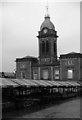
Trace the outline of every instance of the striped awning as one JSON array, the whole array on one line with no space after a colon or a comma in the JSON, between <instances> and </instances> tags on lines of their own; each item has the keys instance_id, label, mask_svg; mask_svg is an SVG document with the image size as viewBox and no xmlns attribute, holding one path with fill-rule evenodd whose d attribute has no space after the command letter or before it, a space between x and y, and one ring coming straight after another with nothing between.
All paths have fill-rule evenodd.
<instances>
[{"instance_id":1,"label":"striped awning","mask_svg":"<svg viewBox=\"0 0 82 120\"><path fill-rule=\"evenodd\" d=\"M52 87L53 85L52 84L47 81L49 80L40 80L40 82L41 82L47 86L48 86Z\"/></svg>"},{"instance_id":2,"label":"striped awning","mask_svg":"<svg viewBox=\"0 0 82 120\"><path fill-rule=\"evenodd\" d=\"M53 85L51 86L57 86L57 87L62 85L56 81L46 81L51 84Z\"/></svg>"},{"instance_id":3,"label":"striped awning","mask_svg":"<svg viewBox=\"0 0 82 120\"><path fill-rule=\"evenodd\" d=\"M68 81L66 82L72 86L80 86L80 84L74 81Z\"/></svg>"},{"instance_id":4,"label":"striped awning","mask_svg":"<svg viewBox=\"0 0 82 120\"><path fill-rule=\"evenodd\" d=\"M38 86L38 84L33 82L33 80L23 79L20 80L24 82L28 85L31 86Z\"/></svg>"},{"instance_id":5,"label":"striped awning","mask_svg":"<svg viewBox=\"0 0 82 120\"><path fill-rule=\"evenodd\" d=\"M37 84L35 84L31 81L33 80L21 79L11 79L12 81L20 85L21 86L31 87L32 86L37 86Z\"/></svg>"},{"instance_id":6,"label":"striped awning","mask_svg":"<svg viewBox=\"0 0 82 120\"><path fill-rule=\"evenodd\" d=\"M66 86L66 87L70 86L67 82L63 81L56 81L60 84L62 85L60 86Z\"/></svg>"},{"instance_id":7,"label":"striped awning","mask_svg":"<svg viewBox=\"0 0 82 120\"><path fill-rule=\"evenodd\" d=\"M0 78L0 86L2 87L6 87L11 86L15 87L20 86L18 84L12 81L10 80L12 79L4 78Z\"/></svg>"},{"instance_id":8,"label":"striped awning","mask_svg":"<svg viewBox=\"0 0 82 120\"><path fill-rule=\"evenodd\" d=\"M0 87L6 87L10 86L15 87L22 86L31 87L36 86L36 87L40 86L45 87L49 87L58 86L56 87L63 86L67 86L65 87L72 86L76 86L74 87L79 86L80 86L80 83L79 83L75 81L56 81L52 80L54 81L44 80L36 80L22 79L16 79L4 78L0 78Z\"/></svg>"},{"instance_id":9,"label":"striped awning","mask_svg":"<svg viewBox=\"0 0 82 120\"><path fill-rule=\"evenodd\" d=\"M39 85L37 86L42 86L46 87L49 86L45 83L44 83L40 80L33 80L31 81L35 83Z\"/></svg>"}]
</instances>

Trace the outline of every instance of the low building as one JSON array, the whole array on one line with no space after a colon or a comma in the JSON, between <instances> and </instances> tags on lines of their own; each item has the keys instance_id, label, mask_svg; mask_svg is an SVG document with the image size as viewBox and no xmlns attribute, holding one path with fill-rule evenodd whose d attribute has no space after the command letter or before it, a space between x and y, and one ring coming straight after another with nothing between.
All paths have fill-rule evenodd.
<instances>
[{"instance_id":1,"label":"low building","mask_svg":"<svg viewBox=\"0 0 82 120\"><path fill-rule=\"evenodd\" d=\"M16 73L12 72L0 72L0 78L16 78Z\"/></svg>"}]
</instances>

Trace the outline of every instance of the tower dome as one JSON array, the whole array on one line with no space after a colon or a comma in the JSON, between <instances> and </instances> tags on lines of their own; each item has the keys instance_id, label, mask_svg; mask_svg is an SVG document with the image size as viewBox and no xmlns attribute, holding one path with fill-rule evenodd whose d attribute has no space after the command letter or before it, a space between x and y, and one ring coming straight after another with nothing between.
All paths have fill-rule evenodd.
<instances>
[{"instance_id":1,"label":"tower dome","mask_svg":"<svg viewBox=\"0 0 82 120\"><path fill-rule=\"evenodd\" d=\"M54 25L50 20L50 16L48 15L46 15L45 18L44 22L42 23L40 27L40 31L44 28L46 27L47 28L55 30L55 26Z\"/></svg>"}]
</instances>

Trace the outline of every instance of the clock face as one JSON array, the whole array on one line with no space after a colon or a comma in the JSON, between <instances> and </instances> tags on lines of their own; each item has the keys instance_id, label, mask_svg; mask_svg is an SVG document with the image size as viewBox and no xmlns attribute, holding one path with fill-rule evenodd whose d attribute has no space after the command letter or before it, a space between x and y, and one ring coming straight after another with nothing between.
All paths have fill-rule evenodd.
<instances>
[{"instance_id":1,"label":"clock face","mask_svg":"<svg viewBox=\"0 0 82 120\"><path fill-rule=\"evenodd\" d=\"M47 33L47 29L44 29L43 32L46 33Z\"/></svg>"}]
</instances>

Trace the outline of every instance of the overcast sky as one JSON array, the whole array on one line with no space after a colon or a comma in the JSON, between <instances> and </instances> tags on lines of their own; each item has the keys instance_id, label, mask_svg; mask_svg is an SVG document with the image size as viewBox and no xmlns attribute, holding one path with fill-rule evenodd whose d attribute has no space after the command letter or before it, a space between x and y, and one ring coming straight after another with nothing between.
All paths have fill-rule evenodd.
<instances>
[{"instance_id":1,"label":"overcast sky","mask_svg":"<svg viewBox=\"0 0 82 120\"><path fill-rule=\"evenodd\" d=\"M2 59L2 63L0 61L0 72L2 68L2 71L9 72L13 72L15 68L15 62L16 58L27 56L27 55L32 56L38 57L38 38L36 37L38 34L39 29L40 31L40 26L44 20L44 17L46 13L46 8L47 0L36 0L38 1L32 0L20 0L20 3L19 0L2 0L4 1L0 3L0 52ZM51 21L53 22L55 26L55 30L57 31L58 35L59 36L57 45L58 47L58 56L61 54L72 52L80 52L80 0L64 0L68 2L66 2L58 0L48 0L49 12ZM1 44L2 42L2 46Z\"/></svg>"}]
</instances>

